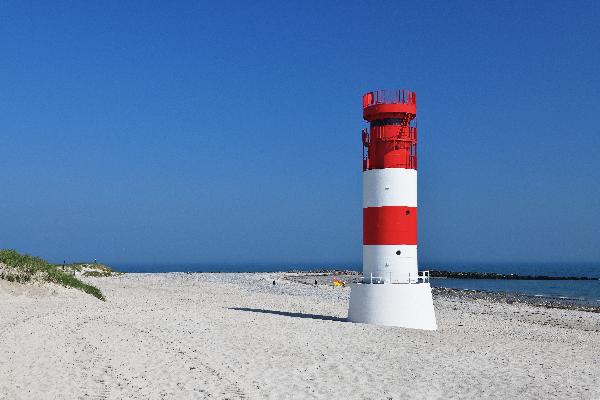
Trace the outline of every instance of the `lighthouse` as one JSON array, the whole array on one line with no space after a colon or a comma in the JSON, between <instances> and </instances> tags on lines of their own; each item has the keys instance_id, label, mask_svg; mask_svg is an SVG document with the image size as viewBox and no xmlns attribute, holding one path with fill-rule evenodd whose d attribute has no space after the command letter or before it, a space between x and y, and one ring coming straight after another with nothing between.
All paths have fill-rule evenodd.
<instances>
[{"instance_id":1,"label":"lighthouse","mask_svg":"<svg viewBox=\"0 0 600 400\"><path fill-rule=\"evenodd\" d=\"M402 89L391 91L380 90L366 93L363 97L363 117L369 124L369 128L362 131L363 153L363 276L361 281L352 284L348 317L348 321L429 330L437 329L428 271L418 271L417 250L417 152L416 96L414 92Z\"/></svg>"}]
</instances>

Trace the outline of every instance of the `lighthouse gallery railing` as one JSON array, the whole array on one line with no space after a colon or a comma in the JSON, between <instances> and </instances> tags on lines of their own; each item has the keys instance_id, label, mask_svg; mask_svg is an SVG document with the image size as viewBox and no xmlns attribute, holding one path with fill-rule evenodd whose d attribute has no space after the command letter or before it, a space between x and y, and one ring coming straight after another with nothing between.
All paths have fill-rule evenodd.
<instances>
[{"instance_id":1,"label":"lighthouse gallery railing","mask_svg":"<svg viewBox=\"0 0 600 400\"><path fill-rule=\"evenodd\" d=\"M371 284L408 284L429 283L430 275L428 270L424 271L418 271L417 276L411 276L410 272L404 279L392 279L392 273L386 274L388 276L374 276L372 273L368 276L364 276L356 283Z\"/></svg>"}]
</instances>

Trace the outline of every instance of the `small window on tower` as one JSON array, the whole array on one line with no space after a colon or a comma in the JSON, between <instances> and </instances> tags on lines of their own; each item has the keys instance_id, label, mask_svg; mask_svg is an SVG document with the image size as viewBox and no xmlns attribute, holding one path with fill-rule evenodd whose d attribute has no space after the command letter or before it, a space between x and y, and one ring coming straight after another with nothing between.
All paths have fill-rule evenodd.
<instances>
[{"instance_id":1,"label":"small window on tower","mask_svg":"<svg viewBox=\"0 0 600 400\"><path fill-rule=\"evenodd\" d=\"M401 251L399 250L397 250L396 253L396 255L401 255Z\"/></svg>"},{"instance_id":2,"label":"small window on tower","mask_svg":"<svg viewBox=\"0 0 600 400\"><path fill-rule=\"evenodd\" d=\"M408 215L406 216L410 215L410 210L406 210L405 213L405 215Z\"/></svg>"}]
</instances>

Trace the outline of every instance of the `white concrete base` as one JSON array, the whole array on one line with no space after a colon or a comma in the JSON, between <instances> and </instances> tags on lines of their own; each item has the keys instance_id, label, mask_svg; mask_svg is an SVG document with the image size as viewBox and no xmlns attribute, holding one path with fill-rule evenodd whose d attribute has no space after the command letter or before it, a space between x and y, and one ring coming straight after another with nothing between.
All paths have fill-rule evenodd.
<instances>
[{"instance_id":1,"label":"white concrete base","mask_svg":"<svg viewBox=\"0 0 600 400\"><path fill-rule=\"evenodd\" d=\"M406 284L364 284L356 283L351 285L351 293L348 320L352 322L401 327L428 330L436 330L437 326L432 298L430 283Z\"/></svg>"}]
</instances>

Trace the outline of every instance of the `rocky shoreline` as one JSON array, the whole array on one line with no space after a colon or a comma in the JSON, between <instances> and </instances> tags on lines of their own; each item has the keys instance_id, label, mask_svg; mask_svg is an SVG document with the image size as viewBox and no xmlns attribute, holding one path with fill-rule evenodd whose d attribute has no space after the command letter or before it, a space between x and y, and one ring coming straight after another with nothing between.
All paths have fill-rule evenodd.
<instances>
[{"instance_id":1,"label":"rocky shoreline","mask_svg":"<svg viewBox=\"0 0 600 400\"><path fill-rule=\"evenodd\" d=\"M584 311L596 313L600 313L600 303L598 306L573 299L568 299L552 297L538 296L517 293L503 292L493 292L477 290L461 289L438 287L433 287L432 290L434 297L479 300L486 300L498 303L503 303L507 304L520 303L540 307ZM319 270L311 272L292 271L284 275L286 279L299 283L309 285L331 285L331 276L333 275L346 282L352 282L357 281L362 274L355 271L333 270ZM461 276L461 279L473 279L471 278L466 278Z\"/></svg>"},{"instance_id":2,"label":"rocky shoreline","mask_svg":"<svg viewBox=\"0 0 600 400\"><path fill-rule=\"evenodd\" d=\"M534 296L525 294L505 292L492 292L475 290L434 287L432 290L434 297L454 298L478 300L480 299L500 303L510 304L517 303L525 304L538 307L585 311L587 312L600 313L600 306L596 306L576 300L550 297Z\"/></svg>"},{"instance_id":3,"label":"rocky shoreline","mask_svg":"<svg viewBox=\"0 0 600 400\"><path fill-rule=\"evenodd\" d=\"M593 281L600 280L600 277L570 276L559 276L537 275L502 274L501 273L485 272L467 272L453 271L429 269L429 277L434 278L471 279L488 279L511 280L588 280ZM361 272L353 270L321 269L309 270L311 271L299 270L290 270L289 273L306 273L318 275L337 275L362 276Z\"/></svg>"},{"instance_id":4,"label":"rocky shoreline","mask_svg":"<svg viewBox=\"0 0 600 400\"><path fill-rule=\"evenodd\" d=\"M504 274L488 272L460 272L440 270L429 270L430 277L435 278L471 279L492 279L515 280L600 280L599 278L594 277L560 276L533 275Z\"/></svg>"}]
</instances>

